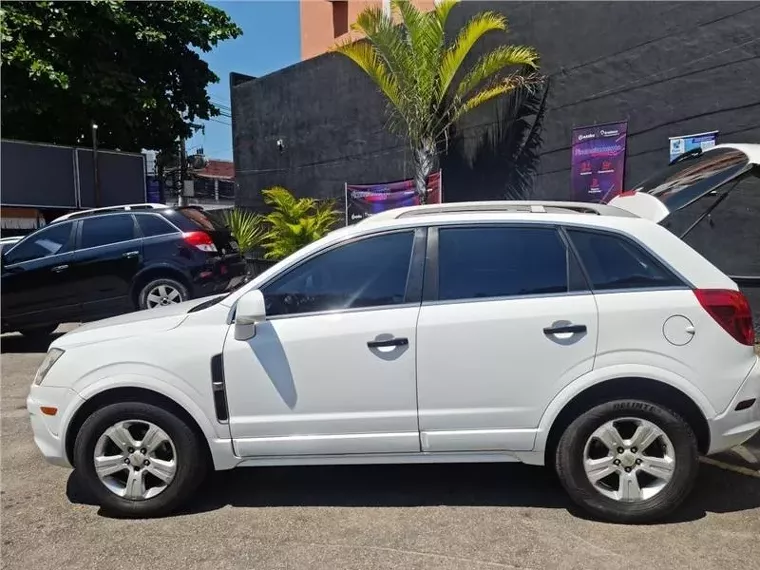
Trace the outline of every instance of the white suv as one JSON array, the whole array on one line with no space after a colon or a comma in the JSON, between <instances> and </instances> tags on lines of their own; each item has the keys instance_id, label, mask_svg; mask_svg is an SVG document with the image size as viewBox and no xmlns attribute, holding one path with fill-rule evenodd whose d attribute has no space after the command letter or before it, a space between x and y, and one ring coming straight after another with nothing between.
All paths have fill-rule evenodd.
<instances>
[{"instance_id":1,"label":"white suv","mask_svg":"<svg viewBox=\"0 0 760 570\"><path fill-rule=\"evenodd\" d=\"M284 465L451 462L523 462L554 467L573 500L601 518L629 522L660 518L684 501L695 479L699 455L720 452L745 441L760 429L760 373L749 306L733 281L663 227L619 208L568 203L496 202L417 207L389 212L336 232L296 253L232 294L123 316L85 325L55 341L35 378L28 401L36 443L50 462L77 466L103 506L121 515L154 516L174 510L194 492L207 469ZM641 196L630 197L641 210Z\"/></svg>"}]
</instances>

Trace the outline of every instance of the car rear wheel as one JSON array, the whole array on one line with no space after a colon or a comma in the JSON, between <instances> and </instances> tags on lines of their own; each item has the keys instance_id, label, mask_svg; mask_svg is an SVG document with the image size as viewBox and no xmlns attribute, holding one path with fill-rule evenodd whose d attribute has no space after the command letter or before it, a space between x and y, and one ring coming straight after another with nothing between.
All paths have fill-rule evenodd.
<instances>
[{"instance_id":1,"label":"car rear wheel","mask_svg":"<svg viewBox=\"0 0 760 570\"><path fill-rule=\"evenodd\" d=\"M140 309L150 309L163 306L180 303L186 301L190 298L188 290L184 285L175 279L167 278L160 278L151 281L143 286L138 297L138 305Z\"/></svg>"},{"instance_id":2,"label":"car rear wheel","mask_svg":"<svg viewBox=\"0 0 760 570\"><path fill-rule=\"evenodd\" d=\"M190 427L175 415L155 405L137 402L126 402L107 406L93 413L84 423L76 438L74 453L76 468L81 472L84 481L104 510L119 516L146 517L166 515L181 506L202 481L206 474L207 462L202 450L203 445Z\"/></svg>"},{"instance_id":3,"label":"car rear wheel","mask_svg":"<svg viewBox=\"0 0 760 570\"><path fill-rule=\"evenodd\" d=\"M557 448L555 466L564 487L575 502L599 518L615 522L633 523L654 521L668 515L680 505L692 489L698 468L698 453L696 439L689 425L673 412L657 404L636 400L619 400L600 405L579 416L565 431Z\"/></svg>"}]
</instances>

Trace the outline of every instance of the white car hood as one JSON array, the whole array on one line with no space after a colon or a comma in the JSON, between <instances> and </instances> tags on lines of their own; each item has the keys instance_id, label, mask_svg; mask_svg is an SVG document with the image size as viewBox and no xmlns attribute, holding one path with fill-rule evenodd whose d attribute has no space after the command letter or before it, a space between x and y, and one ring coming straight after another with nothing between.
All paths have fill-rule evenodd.
<instances>
[{"instance_id":1,"label":"white car hood","mask_svg":"<svg viewBox=\"0 0 760 570\"><path fill-rule=\"evenodd\" d=\"M66 349L68 347L148 334L170 330L180 325L187 317L189 310L205 301L212 300L217 295L152 309L134 312L85 324L64 335L52 343L51 347Z\"/></svg>"}]
</instances>

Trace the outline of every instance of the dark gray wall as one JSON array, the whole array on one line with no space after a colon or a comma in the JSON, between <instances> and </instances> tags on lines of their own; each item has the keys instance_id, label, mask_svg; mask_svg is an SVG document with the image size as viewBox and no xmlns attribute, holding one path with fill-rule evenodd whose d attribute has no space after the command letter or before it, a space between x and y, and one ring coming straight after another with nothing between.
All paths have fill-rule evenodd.
<instances>
[{"instance_id":1,"label":"dark gray wall","mask_svg":"<svg viewBox=\"0 0 760 570\"><path fill-rule=\"evenodd\" d=\"M569 199L571 131L574 127L625 120L629 121L625 184L631 186L668 162L668 137L719 129L719 142L760 142L760 2L484 2L466 1L453 10L449 27L452 32L476 12L495 10L507 14L512 28L506 41L534 45L542 56L542 72L551 78L540 165L533 195L539 198ZM410 155L402 141L387 133L384 101L362 71L342 56L327 54L266 76L232 86L233 143L239 205L261 209L260 189L280 184L300 195L342 198L344 182L370 183L411 177ZM690 242L728 272L760 274L760 186L747 183L716 211L714 228L707 226L690 237ZM441 159L445 201L501 198L504 175L509 167L494 151L484 150L473 167L463 158L458 140ZM483 137L483 124L494 123L493 109L484 109L466 118L458 132L472 143ZM480 45L480 50L494 47L505 39L494 33ZM279 153L276 140L283 139L285 150Z\"/></svg>"},{"instance_id":2,"label":"dark gray wall","mask_svg":"<svg viewBox=\"0 0 760 570\"><path fill-rule=\"evenodd\" d=\"M0 152L2 163L1 171L2 205L11 205L69 209L95 207L95 199L92 151L88 149L77 149L70 147L7 140L3 140ZM100 206L108 206L144 202L146 185L144 156L140 154L105 151L98 152L98 162L101 193Z\"/></svg>"}]
</instances>

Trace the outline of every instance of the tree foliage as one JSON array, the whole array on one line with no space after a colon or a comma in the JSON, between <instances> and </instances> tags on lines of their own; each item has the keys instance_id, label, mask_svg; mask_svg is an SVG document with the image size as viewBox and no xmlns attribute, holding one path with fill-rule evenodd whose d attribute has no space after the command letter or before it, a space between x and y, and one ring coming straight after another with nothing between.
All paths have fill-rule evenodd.
<instances>
[{"instance_id":1,"label":"tree foliage","mask_svg":"<svg viewBox=\"0 0 760 570\"><path fill-rule=\"evenodd\" d=\"M265 231L261 217L252 212L242 209L236 208L225 213L224 220L230 231L237 242L240 252L244 254L249 254L256 250L261 244L265 235Z\"/></svg>"},{"instance_id":2,"label":"tree foliage","mask_svg":"<svg viewBox=\"0 0 760 570\"><path fill-rule=\"evenodd\" d=\"M309 198L295 198L286 188L275 187L262 191L265 202L273 211L264 217L267 228L262 244L265 251L265 258L275 260L283 259L307 245L321 238L334 228L341 216L335 209L335 202L330 200L320 201Z\"/></svg>"},{"instance_id":3,"label":"tree foliage","mask_svg":"<svg viewBox=\"0 0 760 570\"><path fill-rule=\"evenodd\" d=\"M178 136L190 136L189 122L218 115L206 92L206 86L219 80L198 53L209 51L221 41L237 37L242 32L223 11L200 0L156 1L88 0L75 2L4 2L0 10L2 33L2 129L4 137L73 145L89 141L91 122L98 123L100 145L132 151L142 148L169 149Z\"/></svg>"},{"instance_id":4,"label":"tree foliage","mask_svg":"<svg viewBox=\"0 0 760 570\"><path fill-rule=\"evenodd\" d=\"M477 14L462 27L452 41L447 41L445 30L448 16L459 0L441 0L431 12L420 11L408 0L392 0L393 11L400 17L401 25L397 25L392 16L387 15L378 7L369 7L359 15L353 29L365 36L365 40L340 44L335 49L358 65L375 83L388 100L393 125L407 140L412 150L415 167L415 185L420 200L425 201L427 176L434 170L441 145L446 139L450 127L470 111L517 88L535 83L540 79L536 74L539 58L535 49L527 46L501 45L485 53L468 65L464 64L474 47L485 34L507 31L507 20L503 15L490 11Z\"/></svg>"}]
</instances>

